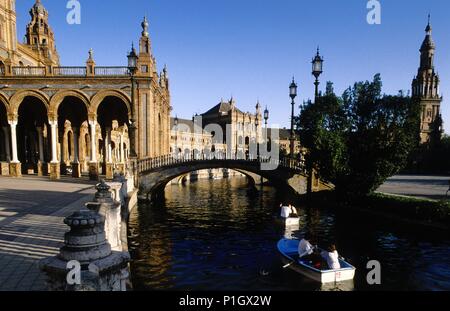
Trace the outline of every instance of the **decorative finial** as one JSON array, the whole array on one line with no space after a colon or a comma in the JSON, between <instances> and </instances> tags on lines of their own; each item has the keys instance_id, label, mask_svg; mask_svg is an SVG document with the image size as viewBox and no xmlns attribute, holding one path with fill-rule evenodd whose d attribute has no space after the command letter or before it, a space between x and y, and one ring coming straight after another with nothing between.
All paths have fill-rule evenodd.
<instances>
[{"instance_id":1,"label":"decorative finial","mask_svg":"<svg viewBox=\"0 0 450 311\"><path fill-rule=\"evenodd\" d=\"M90 48L89 53L89 60L93 60L93 50L94 49Z\"/></svg>"},{"instance_id":2,"label":"decorative finial","mask_svg":"<svg viewBox=\"0 0 450 311\"><path fill-rule=\"evenodd\" d=\"M427 26L425 30L428 35L430 35L432 30L431 21L431 14L428 14L428 22Z\"/></svg>"},{"instance_id":3,"label":"decorative finial","mask_svg":"<svg viewBox=\"0 0 450 311\"><path fill-rule=\"evenodd\" d=\"M146 16L144 16L144 19L142 23L141 24L143 30L142 32L142 36L144 37L148 37L149 35L148 29L149 25L148 20Z\"/></svg>"}]
</instances>

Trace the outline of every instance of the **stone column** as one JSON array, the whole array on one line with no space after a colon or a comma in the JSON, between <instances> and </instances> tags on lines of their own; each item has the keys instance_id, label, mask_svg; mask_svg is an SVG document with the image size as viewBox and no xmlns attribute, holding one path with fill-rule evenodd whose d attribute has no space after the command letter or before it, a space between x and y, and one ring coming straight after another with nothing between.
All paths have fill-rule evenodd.
<instances>
[{"instance_id":1,"label":"stone column","mask_svg":"<svg viewBox=\"0 0 450 311\"><path fill-rule=\"evenodd\" d=\"M21 171L21 164L19 160L18 159L17 142L17 138L16 127L18 122L14 120L12 121L7 121L10 125L11 131L11 138L12 156L12 160L10 163L10 176L15 177L20 177L22 176Z\"/></svg>"},{"instance_id":2,"label":"stone column","mask_svg":"<svg viewBox=\"0 0 450 311\"><path fill-rule=\"evenodd\" d=\"M72 127L73 135L74 153L73 162L71 163L72 169L72 177L76 178L80 178L81 176L81 166L79 160L79 128Z\"/></svg>"},{"instance_id":3,"label":"stone column","mask_svg":"<svg viewBox=\"0 0 450 311\"><path fill-rule=\"evenodd\" d=\"M4 154L5 158L5 162L0 162L0 175L5 176L9 176L10 172L10 166L9 161L10 163L10 158L9 135L8 127L2 127L2 131L4 134L4 148L5 150Z\"/></svg>"},{"instance_id":4,"label":"stone column","mask_svg":"<svg viewBox=\"0 0 450 311\"><path fill-rule=\"evenodd\" d=\"M123 145L124 145L124 135L122 132L120 135L120 141L119 152L120 162L117 166L120 173L125 173L125 157Z\"/></svg>"},{"instance_id":5,"label":"stone column","mask_svg":"<svg viewBox=\"0 0 450 311\"><path fill-rule=\"evenodd\" d=\"M114 175L114 164L112 160L111 139L111 129L110 127L106 127L105 144L105 159L106 165L106 179L110 179L109 180L113 179Z\"/></svg>"},{"instance_id":6,"label":"stone column","mask_svg":"<svg viewBox=\"0 0 450 311\"><path fill-rule=\"evenodd\" d=\"M11 161L10 146L10 135L7 127L6 126L2 128L2 129L4 133L5 141L5 146L6 160L7 162Z\"/></svg>"},{"instance_id":7,"label":"stone column","mask_svg":"<svg viewBox=\"0 0 450 311\"><path fill-rule=\"evenodd\" d=\"M89 176L90 180L98 180L99 174L99 169L97 159L97 146L96 139L97 141L96 131L97 121L93 120L94 121L89 121L89 123L91 130L91 159L89 165Z\"/></svg>"},{"instance_id":8,"label":"stone column","mask_svg":"<svg viewBox=\"0 0 450 311\"><path fill-rule=\"evenodd\" d=\"M60 179L60 164L58 160L57 153L57 146L58 148L57 139L57 132L58 122L56 121L50 121L49 123L51 127L51 143L52 157L50 165L50 178L51 180L55 180Z\"/></svg>"},{"instance_id":9,"label":"stone column","mask_svg":"<svg viewBox=\"0 0 450 311\"><path fill-rule=\"evenodd\" d=\"M44 174L44 154L43 135L43 131L42 127L38 127L37 126L36 131L37 129L38 141L39 159L37 167L38 171L38 176L43 176Z\"/></svg>"}]
</instances>

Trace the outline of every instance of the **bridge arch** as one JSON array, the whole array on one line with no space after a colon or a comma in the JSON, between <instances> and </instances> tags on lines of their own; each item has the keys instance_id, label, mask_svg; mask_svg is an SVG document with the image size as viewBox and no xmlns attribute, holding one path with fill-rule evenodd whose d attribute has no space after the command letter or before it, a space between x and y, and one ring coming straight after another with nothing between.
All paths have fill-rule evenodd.
<instances>
[{"instance_id":1,"label":"bridge arch","mask_svg":"<svg viewBox=\"0 0 450 311\"><path fill-rule=\"evenodd\" d=\"M307 177L298 171L281 167L275 170L269 171L260 170L260 163L256 161L238 160L225 160L213 159L211 160L189 161L150 169L146 171L141 172L139 176L140 192L141 196L152 198L159 193L161 193L165 187L171 180L194 171L210 169L225 168L232 169L243 173L254 181L252 174L258 175L267 180L273 185L282 189L288 189L298 194L302 194L306 193L307 187Z\"/></svg>"}]
</instances>

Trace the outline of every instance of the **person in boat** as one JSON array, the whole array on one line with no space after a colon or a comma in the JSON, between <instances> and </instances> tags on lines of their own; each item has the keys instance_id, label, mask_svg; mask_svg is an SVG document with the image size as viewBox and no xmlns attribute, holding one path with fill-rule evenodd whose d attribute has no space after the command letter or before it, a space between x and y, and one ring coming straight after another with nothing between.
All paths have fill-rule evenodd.
<instances>
[{"instance_id":1,"label":"person in boat","mask_svg":"<svg viewBox=\"0 0 450 311\"><path fill-rule=\"evenodd\" d=\"M327 249L327 250L322 252L321 255L324 260L326 263L329 269L336 270L341 268L339 260L339 255L337 251L335 244L331 244Z\"/></svg>"},{"instance_id":2,"label":"person in boat","mask_svg":"<svg viewBox=\"0 0 450 311\"><path fill-rule=\"evenodd\" d=\"M310 242L310 238L309 234L305 234L302 240L300 241L298 249L299 257L301 259L305 259L307 260L312 258L310 258L314 253L314 247Z\"/></svg>"},{"instance_id":3,"label":"person in boat","mask_svg":"<svg viewBox=\"0 0 450 311\"><path fill-rule=\"evenodd\" d=\"M290 210L290 217L296 217L294 218L298 217L298 213L296 208L290 204L289 206Z\"/></svg>"},{"instance_id":4,"label":"person in boat","mask_svg":"<svg viewBox=\"0 0 450 311\"><path fill-rule=\"evenodd\" d=\"M291 213L291 209L288 205L284 204L280 204L281 210L281 218L285 218L285 219L289 218Z\"/></svg>"}]
</instances>

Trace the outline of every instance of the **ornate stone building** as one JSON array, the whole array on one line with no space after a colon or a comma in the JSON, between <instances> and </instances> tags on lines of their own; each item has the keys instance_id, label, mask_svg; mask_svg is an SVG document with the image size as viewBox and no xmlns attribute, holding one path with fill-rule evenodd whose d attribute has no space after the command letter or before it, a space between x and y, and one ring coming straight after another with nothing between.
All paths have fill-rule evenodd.
<instances>
[{"instance_id":1,"label":"ornate stone building","mask_svg":"<svg viewBox=\"0 0 450 311\"><path fill-rule=\"evenodd\" d=\"M255 113L243 112L237 108L235 100L232 98L227 102L222 100L220 103L201 115L203 127L206 130L210 124L215 124L219 125L223 133L223 139L220 137L215 137L219 143L222 142L227 144L227 152L229 156L234 155L242 157L248 156L250 152L250 144L262 143L262 121L261 106L259 102L257 103Z\"/></svg>"},{"instance_id":2,"label":"ornate stone building","mask_svg":"<svg viewBox=\"0 0 450 311\"><path fill-rule=\"evenodd\" d=\"M53 32L49 24L49 15L40 0L30 10L31 20L26 29L25 44L17 43L15 0L0 0L0 159L2 175L20 176L24 174L50 175L52 179L60 178L60 174L72 174L75 178L86 172L94 179L103 174L110 179L115 171L124 171L128 157L137 158L154 157L170 153L170 114L171 110L168 73L166 68L158 74L155 58L152 53L148 20L144 19L137 53L133 46L129 58L129 66L97 67L92 49L85 64L79 67L68 67L60 66Z\"/></svg>"},{"instance_id":3,"label":"ornate stone building","mask_svg":"<svg viewBox=\"0 0 450 311\"><path fill-rule=\"evenodd\" d=\"M421 143L427 143L430 139L430 135L433 129L433 125L436 120L441 117L440 112L440 106L442 101L442 97L439 93L439 86L440 80L438 75L435 70L434 63L435 51L436 47L432 37L432 28L429 20L426 30L426 36L420 49L421 58L417 76L414 79L412 85L412 96L418 98L421 104L421 122L420 137Z\"/></svg>"}]
</instances>

